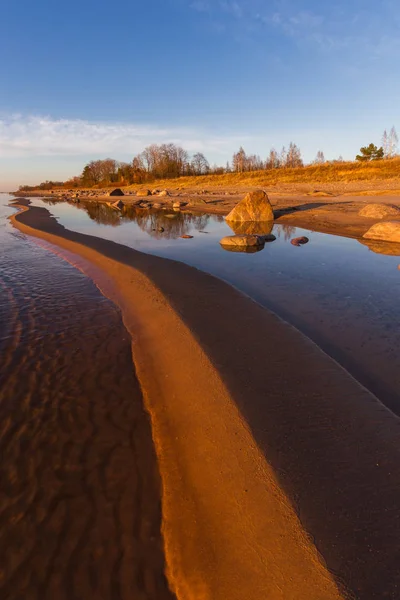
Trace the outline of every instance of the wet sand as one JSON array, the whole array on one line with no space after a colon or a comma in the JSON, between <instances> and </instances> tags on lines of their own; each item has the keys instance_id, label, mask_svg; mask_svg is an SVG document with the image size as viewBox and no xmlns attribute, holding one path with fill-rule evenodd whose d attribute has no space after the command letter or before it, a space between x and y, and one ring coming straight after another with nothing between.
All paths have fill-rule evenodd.
<instances>
[{"instance_id":1,"label":"wet sand","mask_svg":"<svg viewBox=\"0 0 400 600\"><path fill-rule=\"evenodd\" d=\"M5 600L91 600L172 599L164 574L165 566L161 533L161 498L160 481L148 415L144 409L141 390L133 368L130 336L123 325L120 312L114 304L104 297L90 280L64 261L27 241L14 229L17 239L2 247L0 278L1 301L0 306L0 450L1 454L0 529L0 597Z\"/></svg>"},{"instance_id":2,"label":"wet sand","mask_svg":"<svg viewBox=\"0 0 400 600\"><path fill-rule=\"evenodd\" d=\"M121 307L124 321L133 338L133 352L137 373L151 417L163 486L163 526L169 579L180 598L222 599L265 598L277 599L398 598L400 575L398 568L400 533L400 437L399 420L326 355L294 329L222 281L182 264L143 254L111 242L66 230L44 209L34 208L13 218L16 226L57 246L95 280L105 294Z\"/></svg>"}]
</instances>

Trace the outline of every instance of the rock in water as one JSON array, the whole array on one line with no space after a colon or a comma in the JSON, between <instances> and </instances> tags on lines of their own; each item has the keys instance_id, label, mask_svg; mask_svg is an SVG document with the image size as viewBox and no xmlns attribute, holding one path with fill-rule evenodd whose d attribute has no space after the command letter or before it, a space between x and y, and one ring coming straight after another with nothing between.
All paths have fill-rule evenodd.
<instances>
[{"instance_id":1,"label":"rock in water","mask_svg":"<svg viewBox=\"0 0 400 600\"><path fill-rule=\"evenodd\" d=\"M253 235L236 235L232 236L226 236L220 240L220 244L225 247L232 246L241 247L245 247L264 246L265 242L263 236Z\"/></svg>"},{"instance_id":2,"label":"rock in water","mask_svg":"<svg viewBox=\"0 0 400 600\"><path fill-rule=\"evenodd\" d=\"M291 244L295 246L300 246L308 243L309 241L309 239L307 237L303 236L301 237L295 238L291 240Z\"/></svg>"},{"instance_id":3,"label":"rock in water","mask_svg":"<svg viewBox=\"0 0 400 600\"><path fill-rule=\"evenodd\" d=\"M274 220L274 213L267 194L262 190L256 190L258 191L248 193L242 201L238 203L234 209L230 212L226 218L229 222L272 221Z\"/></svg>"},{"instance_id":4,"label":"rock in water","mask_svg":"<svg viewBox=\"0 0 400 600\"><path fill-rule=\"evenodd\" d=\"M395 217L400 218L400 208L394 205L388 204L368 204L359 211L359 215L364 217L380 219L385 218Z\"/></svg>"},{"instance_id":5,"label":"rock in water","mask_svg":"<svg viewBox=\"0 0 400 600\"><path fill-rule=\"evenodd\" d=\"M400 220L398 221L385 221L375 224L362 236L366 239L370 239L391 242L400 243Z\"/></svg>"},{"instance_id":6,"label":"rock in water","mask_svg":"<svg viewBox=\"0 0 400 600\"><path fill-rule=\"evenodd\" d=\"M123 191L119 188L117 188L110 192L109 196L124 196L124 195Z\"/></svg>"},{"instance_id":7,"label":"rock in water","mask_svg":"<svg viewBox=\"0 0 400 600\"><path fill-rule=\"evenodd\" d=\"M136 195L139 197L146 197L151 195L151 194L150 190L146 189L148 190L139 190Z\"/></svg>"}]
</instances>

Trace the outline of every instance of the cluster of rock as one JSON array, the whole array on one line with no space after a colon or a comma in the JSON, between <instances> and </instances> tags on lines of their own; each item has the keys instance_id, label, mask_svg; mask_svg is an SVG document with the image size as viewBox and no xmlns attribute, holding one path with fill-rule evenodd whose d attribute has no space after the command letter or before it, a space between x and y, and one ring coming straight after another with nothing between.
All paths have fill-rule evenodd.
<instances>
[{"instance_id":1,"label":"cluster of rock","mask_svg":"<svg viewBox=\"0 0 400 600\"><path fill-rule=\"evenodd\" d=\"M363 237L370 240L375 240L379 242L385 242L400 243L400 209L398 206L387 204L368 204L359 211L359 215L368 218L381 219L381 221L371 226L369 230L365 233Z\"/></svg>"},{"instance_id":2,"label":"cluster of rock","mask_svg":"<svg viewBox=\"0 0 400 600\"><path fill-rule=\"evenodd\" d=\"M257 191L248 193L245 197L227 216L226 220L234 232L234 236L227 236L220 240L221 245L225 250L240 252L255 252L263 249L266 242L270 242L276 239L271 233L273 227L274 217L272 206L266 193L262 189Z\"/></svg>"}]
</instances>

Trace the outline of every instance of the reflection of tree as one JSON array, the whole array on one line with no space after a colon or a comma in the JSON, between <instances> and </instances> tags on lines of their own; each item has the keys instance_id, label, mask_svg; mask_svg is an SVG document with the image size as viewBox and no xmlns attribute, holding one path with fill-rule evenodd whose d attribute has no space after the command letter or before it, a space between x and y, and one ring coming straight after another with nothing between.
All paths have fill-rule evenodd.
<instances>
[{"instance_id":1,"label":"reflection of tree","mask_svg":"<svg viewBox=\"0 0 400 600\"><path fill-rule=\"evenodd\" d=\"M43 203L47 204L51 206L55 205L61 202L63 202L63 200L59 200L48 197L42 197L41 199Z\"/></svg>"},{"instance_id":2,"label":"reflection of tree","mask_svg":"<svg viewBox=\"0 0 400 600\"><path fill-rule=\"evenodd\" d=\"M116 210L111 208L105 204L101 203L81 203L76 205L77 208L85 210L91 219L100 224L115 226L119 226L121 224L120 213Z\"/></svg>"},{"instance_id":3,"label":"reflection of tree","mask_svg":"<svg viewBox=\"0 0 400 600\"><path fill-rule=\"evenodd\" d=\"M279 238L281 237L281 233L283 233L284 239L286 241L290 240L294 235L296 231L296 227L288 224L280 223L279 222L279 226L276 229L277 237Z\"/></svg>"},{"instance_id":4,"label":"reflection of tree","mask_svg":"<svg viewBox=\"0 0 400 600\"><path fill-rule=\"evenodd\" d=\"M209 215L166 211L154 211L139 209L132 207L126 207L122 216L122 221L135 221L139 227L149 235L156 238L161 238L174 239L187 234L193 228L199 231L206 227L209 219Z\"/></svg>"}]
</instances>

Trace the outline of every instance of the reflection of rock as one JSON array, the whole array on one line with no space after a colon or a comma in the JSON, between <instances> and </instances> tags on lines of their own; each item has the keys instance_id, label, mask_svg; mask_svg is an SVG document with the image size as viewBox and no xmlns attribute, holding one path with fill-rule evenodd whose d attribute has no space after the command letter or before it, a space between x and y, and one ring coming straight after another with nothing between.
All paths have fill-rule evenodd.
<instances>
[{"instance_id":1,"label":"reflection of rock","mask_svg":"<svg viewBox=\"0 0 400 600\"><path fill-rule=\"evenodd\" d=\"M371 239L380 241L391 242L395 242L400 243L400 221L383 221L375 224L365 233L363 237L367 239Z\"/></svg>"},{"instance_id":2,"label":"reflection of rock","mask_svg":"<svg viewBox=\"0 0 400 600\"><path fill-rule=\"evenodd\" d=\"M110 192L109 196L124 196L124 195L123 191L119 188L117 188Z\"/></svg>"},{"instance_id":3,"label":"reflection of rock","mask_svg":"<svg viewBox=\"0 0 400 600\"><path fill-rule=\"evenodd\" d=\"M368 204L359 211L359 215L364 217L380 219L390 217L395 217L400 218L400 209L396 206L389 204Z\"/></svg>"},{"instance_id":4,"label":"reflection of rock","mask_svg":"<svg viewBox=\"0 0 400 600\"><path fill-rule=\"evenodd\" d=\"M384 255L395 256L400 256L400 244L395 243L391 242L387 242L371 240L364 240L360 239L359 242L368 248L375 253Z\"/></svg>"},{"instance_id":5,"label":"reflection of rock","mask_svg":"<svg viewBox=\"0 0 400 600\"><path fill-rule=\"evenodd\" d=\"M139 190L136 195L138 196L136 197L143 197L150 196L151 194L150 190L146 189L148 190Z\"/></svg>"},{"instance_id":6,"label":"reflection of rock","mask_svg":"<svg viewBox=\"0 0 400 600\"><path fill-rule=\"evenodd\" d=\"M236 235L232 236L226 236L220 240L220 244L225 247L238 247L242 248L247 247L264 246L264 240L262 236L254 235Z\"/></svg>"},{"instance_id":7,"label":"reflection of rock","mask_svg":"<svg viewBox=\"0 0 400 600\"><path fill-rule=\"evenodd\" d=\"M274 225L274 221L260 222L239 222L229 222L228 225L233 231L236 235L267 235L271 234Z\"/></svg>"},{"instance_id":8,"label":"reflection of rock","mask_svg":"<svg viewBox=\"0 0 400 600\"><path fill-rule=\"evenodd\" d=\"M248 193L242 201L238 203L234 209L230 212L226 218L228 222L270 221L274 221L274 214L267 195L263 190L256 190L258 191Z\"/></svg>"},{"instance_id":9,"label":"reflection of rock","mask_svg":"<svg viewBox=\"0 0 400 600\"><path fill-rule=\"evenodd\" d=\"M303 236L302 237L298 237L291 240L291 244L295 246L300 246L308 243L309 241L309 239L307 237Z\"/></svg>"},{"instance_id":10,"label":"reflection of rock","mask_svg":"<svg viewBox=\"0 0 400 600\"><path fill-rule=\"evenodd\" d=\"M264 245L254 246L228 246L222 245L221 248L226 251L230 252L241 253L246 253L250 254L259 252L263 250L264 249Z\"/></svg>"},{"instance_id":11,"label":"reflection of rock","mask_svg":"<svg viewBox=\"0 0 400 600\"><path fill-rule=\"evenodd\" d=\"M124 207L124 202L123 204L122 200L118 200L112 204L112 207L117 209L122 210Z\"/></svg>"}]
</instances>

